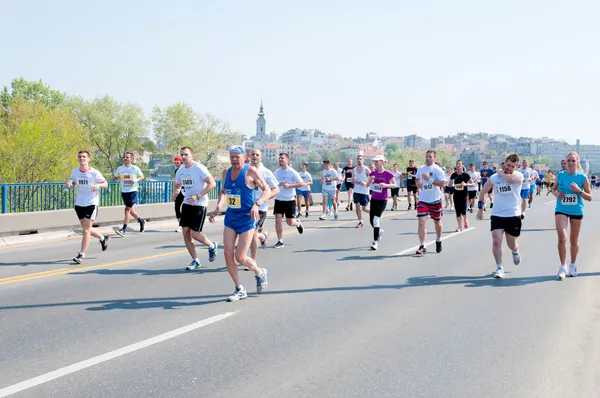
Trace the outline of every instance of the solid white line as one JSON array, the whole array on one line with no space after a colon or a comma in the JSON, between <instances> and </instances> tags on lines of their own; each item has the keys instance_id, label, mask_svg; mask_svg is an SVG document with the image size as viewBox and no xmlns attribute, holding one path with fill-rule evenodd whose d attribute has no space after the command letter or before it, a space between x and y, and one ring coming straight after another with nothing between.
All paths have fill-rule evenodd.
<instances>
[{"instance_id":1,"label":"solid white line","mask_svg":"<svg viewBox=\"0 0 600 398\"><path fill-rule=\"evenodd\" d=\"M121 348L59 369L24 381L14 385L0 389L0 397L5 397L70 374L98 364L133 352L181 335L211 324L227 318L235 314L237 312L229 312L211 317L148 339Z\"/></svg>"},{"instance_id":2,"label":"solid white line","mask_svg":"<svg viewBox=\"0 0 600 398\"><path fill-rule=\"evenodd\" d=\"M476 227L470 227L470 228L459 232L455 232L451 234L442 237L441 240L444 241L444 240L452 238L456 236L476 229ZM400 252L394 254L394 256L401 256L409 253L413 253L414 254L419 247L421 245L418 245L404 250ZM425 243L425 247L435 243L435 239Z\"/></svg>"},{"instance_id":3,"label":"solid white line","mask_svg":"<svg viewBox=\"0 0 600 398\"><path fill-rule=\"evenodd\" d=\"M543 203L546 205L547 204L556 203L556 199Z\"/></svg>"}]
</instances>

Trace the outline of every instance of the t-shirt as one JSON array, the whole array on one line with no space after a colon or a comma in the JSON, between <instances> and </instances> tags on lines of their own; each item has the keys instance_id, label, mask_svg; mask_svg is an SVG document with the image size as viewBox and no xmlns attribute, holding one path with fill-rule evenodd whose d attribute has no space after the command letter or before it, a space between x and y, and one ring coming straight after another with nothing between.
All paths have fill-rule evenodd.
<instances>
[{"instance_id":1,"label":"t-shirt","mask_svg":"<svg viewBox=\"0 0 600 398\"><path fill-rule=\"evenodd\" d=\"M570 189L571 183L576 183L582 190L587 177L582 171L577 171L573 174L569 174L566 170L558 172L557 176L558 184L558 192L565 195L563 199L558 199L557 197L555 211L558 212L569 215L583 216L584 203L580 193L576 193Z\"/></svg>"},{"instance_id":2,"label":"t-shirt","mask_svg":"<svg viewBox=\"0 0 600 398\"><path fill-rule=\"evenodd\" d=\"M480 173L476 171L472 172L468 171L470 172L467 173L473 181L474 185L472 186L468 186L468 191L477 191L477 186L478 182L477 182L480 178Z\"/></svg>"},{"instance_id":3,"label":"t-shirt","mask_svg":"<svg viewBox=\"0 0 600 398\"><path fill-rule=\"evenodd\" d=\"M74 168L69 179L75 184L76 192L76 201L74 205L84 207L94 205L99 206L99 194L98 190L92 192L91 187L94 185L100 184L106 181L101 172L93 168L90 168L86 171L82 171L78 168Z\"/></svg>"},{"instance_id":4,"label":"t-shirt","mask_svg":"<svg viewBox=\"0 0 600 398\"><path fill-rule=\"evenodd\" d=\"M303 182L308 184L312 179L312 177L310 173L308 171L306 172L301 171L299 174L302 179ZM311 190L310 185L305 185L307 186L302 186L298 188L297 189L301 191L309 191Z\"/></svg>"},{"instance_id":5,"label":"t-shirt","mask_svg":"<svg viewBox=\"0 0 600 398\"><path fill-rule=\"evenodd\" d=\"M278 186L278 182L274 175L272 171L267 168L261 163L257 168L262 177L265 181L268 187L272 189ZM255 202L259 200L263 193L263 191L257 186L254 191L254 200ZM259 211L268 211L268 199L260 206Z\"/></svg>"},{"instance_id":6,"label":"t-shirt","mask_svg":"<svg viewBox=\"0 0 600 398\"><path fill-rule=\"evenodd\" d=\"M426 203L434 203L442 200L443 196L442 191L433 185L433 181L445 181L445 172L438 166L434 164L430 166L424 165L419 167L416 173L416 179L421 180L422 184L419 196L419 201ZM423 180L421 176L425 173L428 173L430 177L428 181Z\"/></svg>"},{"instance_id":7,"label":"t-shirt","mask_svg":"<svg viewBox=\"0 0 600 398\"><path fill-rule=\"evenodd\" d=\"M530 185L534 185L537 180L539 179L539 175L538 171L534 169L530 169L531 171L531 178Z\"/></svg>"},{"instance_id":8,"label":"t-shirt","mask_svg":"<svg viewBox=\"0 0 600 398\"><path fill-rule=\"evenodd\" d=\"M554 175L550 172L549 172L545 174L545 179L546 183L550 184L551 183L552 183Z\"/></svg>"},{"instance_id":9,"label":"t-shirt","mask_svg":"<svg viewBox=\"0 0 600 398\"><path fill-rule=\"evenodd\" d=\"M354 177L356 181L355 180L354 188L354 192L358 194L369 194L369 190L368 187L359 184L362 182L366 183L368 180L367 172L368 168L363 166L361 171L360 173L358 167L354 169Z\"/></svg>"},{"instance_id":10,"label":"t-shirt","mask_svg":"<svg viewBox=\"0 0 600 398\"><path fill-rule=\"evenodd\" d=\"M352 183L353 173L354 167L350 167L346 166L341 170L343 170L344 180L347 183Z\"/></svg>"},{"instance_id":11,"label":"t-shirt","mask_svg":"<svg viewBox=\"0 0 600 398\"><path fill-rule=\"evenodd\" d=\"M492 216L505 217L515 217L521 215L521 198L520 194L522 183L520 182L510 184L497 174L495 174L489 178L494 187L494 205L492 209ZM512 174L522 176L522 174L518 170Z\"/></svg>"},{"instance_id":12,"label":"t-shirt","mask_svg":"<svg viewBox=\"0 0 600 398\"><path fill-rule=\"evenodd\" d=\"M461 183L464 182L465 184L468 183L471 178L472 177L468 174L463 172L459 176L459 174L455 172L450 177L451 181L452 179L454 183L454 194L460 196L466 196L467 194L467 186L463 187Z\"/></svg>"},{"instance_id":13,"label":"t-shirt","mask_svg":"<svg viewBox=\"0 0 600 398\"><path fill-rule=\"evenodd\" d=\"M522 174L523 174L524 180L523 178L522 189L529 189L529 185L530 185L529 179L531 176L531 170L528 168L519 168L516 170Z\"/></svg>"},{"instance_id":14,"label":"t-shirt","mask_svg":"<svg viewBox=\"0 0 600 398\"><path fill-rule=\"evenodd\" d=\"M407 170L407 186L416 186L416 178L414 177L416 174L418 170L416 167L407 167L406 172ZM408 175L409 173L413 174L413 176Z\"/></svg>"},{"instance_id":15,"label":"t-shirt","mask_svg":"<svg viewBox=\"0 0 600 398\"><path fill-rule=\"evenodd\" d=\"M385 170L384 169L381 173L376 169L370 173L370 177L372 177L373 181L370 186L371 190L371 200L388 200L388 189L382 188L380 184L384 183L387 184L391 183L394 177L391 171Z\"/></svg>"},{"instance_id":16,"label":"t-shirt","mask_svg":"<svg viewBox=\"0 0 600 398\"><path fill-rule=\"evenodd\" d=\"M205 178L213 177L205 166L194 161L189 168L184 165L177 170L175 178L175 183L180 184L185 188L184 195L184 204L191 204L187 202L193 195L197 195L205 189L206 185ZM195 202L195 206L208 206L209 200L208 195L204 195Z\"/></svg>"},{"instance_id":17,"label":"t-shirt","mask_svg":"<svg viewBox=\"0 0 600 398\"><path fill-rule=\"evenodd\" d=\"M397 185L397 187L400 187L402 184L402 174L399 170L397 171L393 171L392 169L391 173L393 174L395 181Z\"/></svg>"},{"instance_id":18,"label":"t-shirt","mask_svg":"<svg viewBox=\"0 0 600 398\"><path fill-rule=\"evenodd\" d=\"M284 183L291 184L296 184L302 182L302 179L297 171L290 167L284 169L280 168L276 170L274 174L276 178L279 182L279 194L275 198L275 200L282 201L290 201L295 200L296 194L295 188L284 188L283 185Z\"/></svg>"},{"instance_id":19,"label":"t-shirt","mask_svg":"<svg viewBox=\"0 0 600 398\"><path fill-rule=\"evenodd\" d=\"M114 174L115 177L121 177L121 192L133 192L138 190L138 182L136 181L134 183L134 179L136 180L143 177L143 174L139 167L132 165L128 167L124 165L120 165L116 170Z\"/></svg>"},{"instance_id":20,"label":"t-shirt","mask_svg":"<svg viewBox=\"0 0 600 398\"><path fill-rule=\"evenodd\" d=\"M480 172L482 183L484 184L486 183L488 178L495 174L494 170L490 168L486 168L488 169L481 169Z\"/></svg>"},{"instance_id":21,"label":"t-shirt","mask_svg":"<svg viewBox=\"0 0 600 398\"><path fill-rule=\"evenodd\" d=\"M336 168L332 169L335 170L338 174L338 176L341 176L342 174L342 169L339 168L335 169ZM336 185L341 185L342 181L342 179L338 180L340 181L336 181Z\"/></svg>"},{"instance_id":22,"label":"t-shirt","mask_svg":"<svg viewBox=\"0 0 600 398\"><path fill-rule=\"evenodd\" d=\"M334 191L336 190L336 186L339 182L337 181L333 181L334 178L338 178L339 176L338 172L335 169L331 168L328 170L323 170L322 177L322 190L325 191L329 192ZM328 182L326 180L328 178L332 180Z\"/></svg>"}]
</instances>

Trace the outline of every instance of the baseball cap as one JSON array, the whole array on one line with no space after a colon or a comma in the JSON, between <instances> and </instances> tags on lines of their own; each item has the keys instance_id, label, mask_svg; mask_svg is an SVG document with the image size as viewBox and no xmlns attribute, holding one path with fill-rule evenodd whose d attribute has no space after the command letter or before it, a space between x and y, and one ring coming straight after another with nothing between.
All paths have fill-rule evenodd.
<instances>
[{"instance_id":1,"label":"baseball cap","mask_svg":"<svg viewBox=\"0 0 600 398\"><path fill-rule=\"evenodd\" d=\"M373 161L384 161L385 159L386 158L382 155L376 155L373 159Z\"/></svg>"},{"instance_id":2,"label":"baseball cap","mask_svg":"<svg viewBox=\"0 0 600 398\"><path fill-rule=\"evenodd\" d=\"M180 162L182 161L181 157L177 156L176 156L173 161L176 162Z\"/></svg>"},{"instance_id":3,"label":"baseball cap","mask_svg":"<svg viewBox=\"0 0 600 398\"><path fill-rule=\"evenodd\" d=\"M242 146L238 145L232 145L229 149L229 151L230 153L245 154L246 152L244 148Z\"/></svg>"}]
</instances>

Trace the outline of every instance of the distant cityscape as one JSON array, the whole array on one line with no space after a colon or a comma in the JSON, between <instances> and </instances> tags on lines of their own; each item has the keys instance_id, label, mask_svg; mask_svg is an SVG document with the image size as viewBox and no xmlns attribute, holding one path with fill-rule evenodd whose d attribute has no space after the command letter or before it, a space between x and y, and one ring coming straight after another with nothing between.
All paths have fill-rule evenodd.
<instances>
[{"instance_id":1,"label":"distant cityscape","mask_svg":"<svg viewBox=\"0 0 600 398\"><path fill-rule=\"evenodd\" d=\"M399 149L425 149L434 148L438 151L446 152L456 159L462 159L466 164L473 163L479 168L484 160L492 165L499 166L508 153L517 153L521 157L531 157L540 168L555 168L569 152L576 151L581 155L583 169L590 173L598 173L600 169L600 145L581 145L578 138L574 146L565 141L546 137L538 138L520 137L518 138L503 134L474 133L460 132L453 135L435 137L427 139L416 134L404 136L380 136L374 132L367 132L364 138L344 137L338 134L327 134L317 129L290 129L279 136L274 132L267 134L267 122L262 101L261 100L256 126L256 134L243 142L245 147L251 150L256 148L262 151L265 164L275 167L279 153L284 152L288 153L293 163L310 162L321 162L323 153L329 155L333 153L339 156L338 161L344 161L349 158L355 159L358 154L362 154L367 162L377 155L384 154L387 146L392 143ZM224 148L218 155L225 164L228 160L228 152Z\"/></svg>"}]
</instances>

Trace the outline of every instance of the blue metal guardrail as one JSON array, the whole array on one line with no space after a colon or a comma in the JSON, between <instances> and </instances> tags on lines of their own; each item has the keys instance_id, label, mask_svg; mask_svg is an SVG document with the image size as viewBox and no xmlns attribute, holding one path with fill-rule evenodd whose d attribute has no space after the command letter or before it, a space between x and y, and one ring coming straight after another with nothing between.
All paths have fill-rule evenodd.
<instances>
[{"instance_id":1,"label":"blue metal guardrail","mask_svg":"<svg viewBox=\"0 0 600 398\"><path fill-rule=\"evenodd\" d=\"M50 183L20 184L0 184L0 205L2 214L13 213L70 209L74 207L75 199L75 189L65 190L63 182L54 182ZM170 202L170 197L173 191L173 181L139 181L138 198L139 204L165 203ZM115 206L122 205L120 182L109 182L109 188L100 190L100 206ZM222 186L222 180L216 180L217 187L209 193L209 199L216 200ZM314 180L310 190L315 193L322 193L322 188L320 180ZM341 191L345 191L344 185Z\"/></svg>"}]
</instances>

